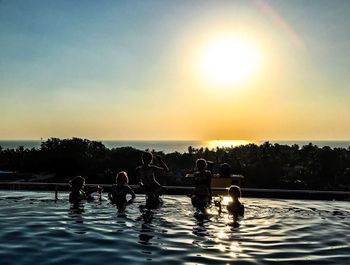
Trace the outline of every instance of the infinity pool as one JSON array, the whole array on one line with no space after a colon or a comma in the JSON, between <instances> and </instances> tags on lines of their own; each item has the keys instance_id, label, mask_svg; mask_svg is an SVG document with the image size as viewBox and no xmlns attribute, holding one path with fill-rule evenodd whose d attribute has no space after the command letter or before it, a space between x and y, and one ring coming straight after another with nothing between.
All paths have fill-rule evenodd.
<instances>
[{"instance_id":1,"label":"infinity pool","mask_svg":"<svg viewBox=\"0 0 350 265\"><path fill-rule=\"evenodd\" d=\"M125 214L118 214L114 206L107 201L88 203L79 208L72 208L67 199L68 193L61 193L57 202L53 200L54 194L46 192L32 192L0 191L0 264L109 264L316 264L350 264L350 206L348 202L308 201L268 199L243 199L246 209L246 216L239 222L239 226L234 224L232 218L224 208L220 215L214 206L206 216L196 214L190 203L189 198L182 196L164 196L164 204L161 208L148 212L141 213L138 206L144 202L144 197L138 196L134 204L130 205Z\"/></svg>"}]
</instances>

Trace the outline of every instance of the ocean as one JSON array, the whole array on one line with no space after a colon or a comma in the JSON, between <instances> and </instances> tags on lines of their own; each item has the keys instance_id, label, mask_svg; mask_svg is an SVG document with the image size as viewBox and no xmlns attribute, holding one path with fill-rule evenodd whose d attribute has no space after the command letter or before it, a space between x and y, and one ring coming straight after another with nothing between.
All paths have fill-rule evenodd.
<instances>
[{"instance_id":1,"label":"ocean","mask_svg":"<svg viewBox=\"0 0 350 265\"><path fill-rule=\"evenodd\" d=\"M311 143L320 147L328 146L332 148L350 148L350 141L331 141L307 140L303 141L297 140L282 141L270 140L198 140L168 141L164 140L160 141L154 140L100 140L107 148L132 147L141 150L147 150L163 151L164 153L179 152L187 152L189 146L196 148L204 147L205 148L214 149L217 147L233 147L253 143L258 145L268 141L273 144L278 143L284 145L291 145L296 144L300 146L300 147ZM35 148L40 148L42 140L0 140L0 146L4 149L15 149L21 146L28 149Z\"/></svg>"}]
</instances>

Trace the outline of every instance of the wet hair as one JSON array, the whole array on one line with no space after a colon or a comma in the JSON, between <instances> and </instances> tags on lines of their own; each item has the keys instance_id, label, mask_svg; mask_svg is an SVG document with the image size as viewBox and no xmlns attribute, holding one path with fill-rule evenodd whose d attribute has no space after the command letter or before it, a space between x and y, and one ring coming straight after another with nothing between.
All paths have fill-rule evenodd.
<instances>
[{"instance_id":1,"label":"wet hair","mask_svg":"<svg viewBox=\"0 0 350 265\"><path fill-rule=\"evenodd\" d=\"M240 187L235 185L231 185L228 190L228 194L232 197L235 197L240 198L241 196L241 191Z\"/></svg>"},{"instance_id":2,"label":"wet hair","mask_svg":"<svg viewBox=\"0 0 350 265\"><path fill-rule=\"evenodd\" d=\"M119 183L124 184L128 184L129 181L127 173L124 171L120 171L117 175L116 179L116 183L119 184Z\"/></svg>"},{"instance_id":3,"label":"wet hair","mask_svg":"<svg viewBox=\"0 0 350 265\"><path fill-rule=\"evenodd\" d=\"M207 164L206 160L202 158L196 160L196 165L198 169L205 169L207 165Z\"/></svg>"},{"instance_id":4,"label":"wet hair","mask_svg":"<svg viewBox=\"0 0 350 265\"><path fill-rule=\"evenodd\" d=\"M153 157L152 153L148 152L143 152L142 155L142 160L144 163L149 161L149 163L152 161Z\"/></svg>"},{"instance_id":5,"label":"wet hair","mask_svg":"<svg viewBox=\"0 0 350 265\"><path fill-rule=\"evenodd\" d=\"M77 189L82 187L85 181L85 178L84 178L80 176L77 176L75 177L69 181L70 186L74 189Z\"/></svg>"}]
</instances>

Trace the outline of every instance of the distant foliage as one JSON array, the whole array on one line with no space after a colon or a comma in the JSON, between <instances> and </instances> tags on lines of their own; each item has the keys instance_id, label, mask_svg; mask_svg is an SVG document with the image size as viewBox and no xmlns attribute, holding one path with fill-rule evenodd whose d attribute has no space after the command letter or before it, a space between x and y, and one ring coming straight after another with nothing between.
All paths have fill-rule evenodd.
<instances>
[{"instance_id":1,"label":"distant foliage","mask_svg":"<svg viewBox=\"0 0 350 265\"><path fill-rule=\"evenodd\" d=\"M159 176L160 181L167 185L192 185L183 177L194 169L196 158L204 158L213 162L213 173L220 173L220 164L225 163L230 165L234 174L240 174L244 175L243 187L333 190L350 190L350 149L325 147L321 148L311 144L300 147L296 145L291 146L267 143L260 145L252 144L230 148L219 148L212 150L205 148L197 148L189 147L186 153L175 152L167 154L152 151L158 155L162 155L171 172L164 176ZM131 184L136 184L135 168L141 164L141 151L130 147L108 149L101 142L78 138L68 139L52 138L42 143L40 149L25 149L21 147L14 149L4 149L0 147L0 170L16 171L20 174L31 173L49 173L55 176L51 181L60 182L67 182L72 176L79 175L86 177L89 183L112 183L117 172L124 170L128 172Z\"/></svg>"}]
</instances>

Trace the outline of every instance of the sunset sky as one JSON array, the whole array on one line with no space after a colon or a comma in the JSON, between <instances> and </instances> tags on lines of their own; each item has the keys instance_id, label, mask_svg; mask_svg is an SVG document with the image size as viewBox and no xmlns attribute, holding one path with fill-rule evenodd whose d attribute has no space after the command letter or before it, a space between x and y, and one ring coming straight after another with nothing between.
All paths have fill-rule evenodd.
<instances>
[{"instance_id":1,"label":"sunset sky","mask_svg":"<svg viewBox=\"0 0 350 265\"><path fill-rule=\"evenodd\" d=\"M65 1L1 0L0 8L0 139L36 139L52 137L80 137L92 139L149 139L168 140L213 139L320 140L350 140L350 0L319 0L315 1L295 0L245 0L207 1L203 0L145 1Z\"/></svg>"}]
</instances>

